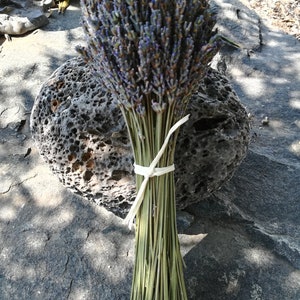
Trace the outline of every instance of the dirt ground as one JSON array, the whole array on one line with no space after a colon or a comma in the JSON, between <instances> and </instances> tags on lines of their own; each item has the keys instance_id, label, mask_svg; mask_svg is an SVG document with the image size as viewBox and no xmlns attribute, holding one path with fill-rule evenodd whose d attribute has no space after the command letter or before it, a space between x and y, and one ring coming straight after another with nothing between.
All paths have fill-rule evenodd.
<instances>
[{"instance_id":1,"label":"dirt ground","mask_svg":"<svg viewBox=\"0 0 300 300\"><path fill-rule=\"evenodd\" d=\"M243 4L252 9L265 21L267 21L270 25L275 27L283 31L288 34L296 36L297 39L300 39L300 0L282 0L278 1L270 0L240 0Z\"/></svg>"}]
</instances>

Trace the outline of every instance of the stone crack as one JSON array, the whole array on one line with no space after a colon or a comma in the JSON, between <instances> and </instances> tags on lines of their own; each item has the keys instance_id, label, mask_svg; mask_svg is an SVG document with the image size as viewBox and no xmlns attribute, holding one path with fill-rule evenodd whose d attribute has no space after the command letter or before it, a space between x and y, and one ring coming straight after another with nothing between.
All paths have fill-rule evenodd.
<instances>
[{"instance_id":1,"label":"stone crack","mask_svg":"<svg viewBox=\"0 0 300 300\"><path fill-rule=\"evenodd\" d=\"M68 288L67 299L69 299L71 294L73 283L73 279L71 279L70 283Z\"/></svg>"},{"instance_id":2,"label":"stone crack","mask_svg":"<svg viewBox=\"0 0 300 300\"><path fill-rule=\"evenodd\" d=\"M38 174L34 174L33 176L26 178L23 180L19 182L13 183L10 185L6 191L0 192L0 196L1 195L7 194L13 187L19 186L25 182L36 177L37 175Z\"/></svg>"}]
</instances>

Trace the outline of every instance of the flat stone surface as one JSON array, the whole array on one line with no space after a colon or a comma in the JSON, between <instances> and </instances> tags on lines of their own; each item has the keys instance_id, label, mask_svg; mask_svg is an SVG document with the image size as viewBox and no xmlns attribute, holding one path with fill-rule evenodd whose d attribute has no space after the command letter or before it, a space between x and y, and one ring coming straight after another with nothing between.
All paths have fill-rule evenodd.
<instances>
[{"instance_id":1,"label":"flat stone surface","mask_svg":"<svg viewBox=\"0 0 300 300\"><path fill-rule=\"evenodd\" d=\"M224 187L218 196L234 204L235 208L247 219L255 222L255 231L266 238L275 251L289 259L292 264L298 268L300 267L300 190L299 186L300 150L300 121L299 117L300 103L300 78L299 74L300 66L300 45L297 39L267 26L264 22L260 22L260 36L256 43L258 47L246 45L240 51L229 51L226 47L216 59L215 64L219 70L231 78L231 81L241 100L247 107L252 116L253 132L251 147L251 152L235 177L228 186ZM254 15L254 22L259 18ZM240 8L247 10L244 5Z\"/></svg>"},{"instance_id":2,"label":"flat stone surface","mask_svg":"<svg viewBox=\"0 0 300 300\"><path fill-rule=\"evenodd\" d=\"M299 182L300 171L299 160L300 125L299 112L299 71L299 42L293 37L260 26L263 44L258 51L235 51L228 49L219 55L216 65L230 77L239 96L250 112L253 120L253 138L249 154L231 181L212 197L188 208L184 218L192 226L183 229L180 238L186 267L186 280L189 299L236 300L288 299L300 300L299 239L300 207ZM78 2L74 1L64 16L58 16L55 10L48 26L26 36L12 39L11 43L0 40L0 172L1 176L0 193L0 283L1 299L95 299L112 300L129 298L134 248L134 236L124 226L120 218L66 191L40 158L29 134L29 115L34 99L43 83L55 69L71 57L75 56L74 45L84 42L80 26ZM243 9L242 5L231 0L227 2Z\"/></svg>"}]
</instances>

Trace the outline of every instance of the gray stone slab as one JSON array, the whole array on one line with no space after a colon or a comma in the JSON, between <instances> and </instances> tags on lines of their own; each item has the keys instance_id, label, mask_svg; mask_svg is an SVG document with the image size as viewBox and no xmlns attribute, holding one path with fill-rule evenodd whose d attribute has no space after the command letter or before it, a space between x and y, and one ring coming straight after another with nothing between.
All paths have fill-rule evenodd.
<instances>
[{"instance_id":1,"label":"gray stone slab","mask_svg":"<svg viewBox=\"0 0 300 300\"><path fill-rule=\"evenodd\" d=\"M222 198L227 198L246 219L254 221L255 225L252 229L260 233L274 250L288 259L298 269L300 265L300 189L298 184L299 180L300 152L300 123L299 114L300 78L299 74L300 66L300 42L293 37L271 29L254 15L249 13L247 9L234 1L230 1L235 10L242 9L251 17L247 22L260 24L256 34L260 34L260 47L243 47L243 49L233 51L225 48L216 59L215 64L225 74L230 77L235 88L241 100L247 107L252 119L253 133L250 153L241 168L228 186L229 190L223 189L218 195ZM245 24L247 30L253 27ZM248 37L250 42L254 33Z\"/></svg>"},{"instance_id":2,"label":"gray stone slab","mask_svg":"<svg viewBox=\"0 0 300 300\"><path fill-rule=\"evenodd\" d=\"M253 222L253 226L249 230L267 243L274 251L288 259L296 268L300 268L300 220L299 216L300 212L300 191L299 187L300 177L300 167L288 165L271 160L265 156L260 155L250 151L247 157L231 181L222 188L216 195L220 199L224 201L232 211L233 216L235 213L245 220Z\"/></svg>"}]
</instances>

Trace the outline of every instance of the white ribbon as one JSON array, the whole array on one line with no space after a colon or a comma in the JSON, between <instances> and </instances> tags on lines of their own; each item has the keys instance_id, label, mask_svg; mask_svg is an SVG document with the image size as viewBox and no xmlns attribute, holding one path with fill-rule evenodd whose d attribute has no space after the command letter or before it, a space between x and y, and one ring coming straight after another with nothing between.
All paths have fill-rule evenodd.
<instances>
[{"instance_id":1,"label":"white ribbon","mask_svg":"<svg viewBox=\"0 0 300 300\"><path fill-rule=\"evenodd\" d=\"M175 170L175 168L174 164L170 166L166 167L158 168L154 168L154 170L152 173L149 167L146 167L134 164L134 170L136 174L141 175L145 177L149 177L160 176L173 171Z\"/></svg>"},{"instance_id":2,"label":"white ribbon","mask_svg":"<svg viewBox=\"0 0 300 300\"><path fill-rule=\"evenodd\" d=\"M135 165L135 173L144 176L144 179L129 212L124 220L126 224L128 224L129 229L133 228L132 227L134 218L137 213L140 206L144 198L145 191L149 178L155 176L160 176L167 173L174 171L175 168L174 165L162 168L155 168L166 148L170 138L173 133L183 124L189 120L189 114L181 119L171 127L169 131L161 148L152 162L149 167L139 166L141 165Z\"/></svg>"}]
</instances>

